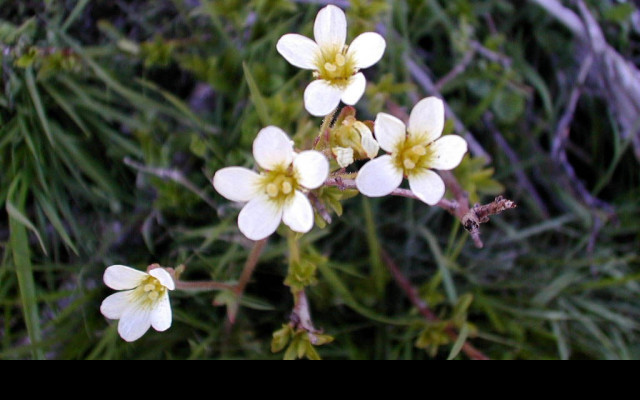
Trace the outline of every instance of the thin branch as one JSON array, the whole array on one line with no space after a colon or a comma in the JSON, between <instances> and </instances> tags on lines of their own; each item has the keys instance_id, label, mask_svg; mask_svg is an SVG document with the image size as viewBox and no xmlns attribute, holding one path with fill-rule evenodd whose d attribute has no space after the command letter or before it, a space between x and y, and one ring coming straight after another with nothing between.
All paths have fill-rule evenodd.
<instances>
[{"instance_id":1,"label":"thin branch","mask_svg":"<svg viewBox=\"0 0 640 400\"><path fill-rule=\"evenodd\" d=\"M522 167L521 161L515 151L511 147L500 131L493 122L493 114L489 113L486 113L483 119L486 126L492 134L495 141L505 154L515 169L515 174L520 186L524 188L529 194L531 198L536 204L542 213L544 218L549 218L550 214L548 208L542 198Z\"/></svg>"},{"instance_id":2,"label":"thin branch","mask_svg":"<svg viewBox=\"0 0 640 400\"><path fill-rule=\"evenodd\" d=\"M185 281L175 280L176 289L183 291L213 291L224 290L231 291L235 289L235 286L212 281L191 281L189 282Z\"/></svg>"},{"instance_id":3,"label":"thin branch","mask_svg":"<svg viewBox=\"0 0 640 400\"><path fill-rule=\"evenodd\" d=\"M448 116L453 120L456 132L464 137L468 141L471 152L477 157L482 157L490 163L493 159L468 129L464 125L461 119L456 115L451 107L445 102L445 108ZM428 94L444 98L437 89L435 84L426 72L414 60L409 57L406 57L405 61L410 73L413 78L422 88Z\"/></svg>"},{"instance_id":4,"label":"thin branch","mask_svg":"<svg viewBox=\"0 0 640 400\"><path fill-rule=\"evenodd\" d=\"M341 190L357 190L357 186L355 180L351 179L344 179L338 177L334 178L331 178L325 182L325 186L330 186L339 188ZM454 215L455 216L459 206L455 201L444 199L439 202L437 206ZM396 189L390 194L391 196L402 197L421 201L422 200L410 190L404 189Z\"/></svg>"},{"instance_id":5,"label":"thin branch","mask_svg":"<svg viewBox=\"0 0 640 400\"><path fill-rule=\"evenodd\" d=\"M239 299L242 297L247 286L251 279L259 261L260 256L262 253L268 242L268 239L263 239L263 240L256 242L245 264L244 270L238 283L234 290Z\"/></svg>"},{"instance_id":6,"label":"thin branch","mask_svg":"<svg viewBox=\"0 0 640 400\"><path fill-rule=\"evenodd\" d=\"M449 73L438 81L435 85L436 91L441 92L446 85L465 72L474 59L476 54L476 49L472 48L471 50L467 52L461 62L454 67Z\"/></svg>"},{"instance_id":7,"label":"thin branch","mask_svg":"<svg viewBox=\"0 0 640 400\"><path fill-rule=\"evenodd\" d=\"M476 247L480 249L484 247L484 244L480 236L479 223L476 230L475 225L473 229L469 229L470 225L465 224L465 216L467 216L470 211L469 195L461 186L452 172L448 171L441 171L441 176L443 179L447 188L451 191L459 205L458 209L456 211L456 216L462 223L465 228L469 233Z\"/></svg>"},{"instance_id":8,"label":"thin branch","mask_svg":"<svg viewBox=\"0 0 640 400\"><path fill-rule=\"evenodd\" d=\"M478 205L472 209L469 206L468 196L451 173L445 171L441 171L441 175L447 186L457 199L453 201L446 199L442 200L436 205L459 219L465 228L470 234L477 248L483 248L484 244L480 237L480 225L489 221L489 217L517 207L514 202L500 197L493 202L482 206ZM325 183L325 186L332 186L344 190L357 189L355 181L350 179L343 179L338 177L328 179ZM412 191L405 189L396 189L389 195L394 196L408 198L416 200L421 200Z\"/></svg>"},{"instance_id":9,"label":"thin branch","mask_svg":"<svg viewBox=\"0 0 640 400\"><path fill-rule=\"evenodd\" d=\"M471 235L475 240L477 239L476 245L480 248L485 247L480 239L480 228L481 224L489 222L491 216L499 215L508 210L517 208L517 205L513 201L505 199L501 196L495 199L492 203L485 205L477 205L461 218L461 220L464 227Z\"/></svg>"},{"instance_id":10,"label":"thin branch","mask_svg":"<svg viewBox=\"0 0 640 400\"><path fill-rule=\"evenodd\" d=\"M552 157L558 165L566 174L570 185L574 191L582 200L586 204L591 208L603 210L610 214L616 213L613 207L592 195L578 176L574 168L569 161L566 151L567 144L570 139L571 127L579 101L582 95L583 87L593 63L593 57L589 56L581 68L576 84L571 94L568 105L559 123L555 133L552 149Z\"/></svg>"},{"instance_id":11,"label":"thin branch","mask_svg":"<svg viewBox=\"0 0 640 400\"><path fill-rule=\"evenodd\" d=\"M202 190L188 179L184 175L181 171L173 169L158 168L150 167L132 160L128 157L124 159L124 163L128 166L135 169L140 172L147 174L152 175L164 180L170 180L184 187L195 194L210 206L215 209L217 209L217 204Z\"/></svg>"},{"instance_id":12,"label":"thin branch","mask_svg":"<svg viewBox=\"0 0 640 400\"><path fill-rule=\"evenodd\" d=\"M212 281L183 281L178 278L181 273L178 273L174 268L164 268L157 264L152 264L147 269L148 272L152 270L161 268L168 272L174 281L176 290L187 291L194 291L198 292L205 291L234 290L235 286L228 284ZM186 267L182 266L182 273L185 268Z\"/></svg>"},{"instance_id":13,"label":"thin branch","mask_svg":"<svg viewBox=\"0 0 640 400\"><path fill-rule=\"evenodd\" d=\"M403 290L407 297L425 319L430 322L438 322L439 320L435 314L431 311L426 303L420 296L418 291L404 274L400 270L391 257L383 250L382 255L385 264L391 273L399 287ZM491 359L468 342L463 345L462 351L470 358L474 360L489 360ZM446 333L455 343L458 339L459 335L453 327L447 327Z\"/></svg>"},{"instance_id":14,"label":"thin branch","mask_svg":"<svg viewBox=\"0 0 640 400\"><path fill-rule=\"evenodd\" d=\"M496 52L487 48L478 41L472 41L471 45L474 50L483 57L489 60L500 64L507 69L511 68L513 63L512 59L502 54Z\"/></svg>"}]
</instances>

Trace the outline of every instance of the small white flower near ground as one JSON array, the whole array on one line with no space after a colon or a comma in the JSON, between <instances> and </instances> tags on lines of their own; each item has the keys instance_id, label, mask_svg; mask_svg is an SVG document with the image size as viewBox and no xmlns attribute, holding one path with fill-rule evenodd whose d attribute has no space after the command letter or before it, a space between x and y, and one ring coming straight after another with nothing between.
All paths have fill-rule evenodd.
<instances>
[{"instance_id":1,"label":"small white flower near ground","mask_svg":"<svg viewBox=\"0 0 640 400\"><path fill-rule=\"evenodd\" d=\"M316 80L307 87L304 97L306 110L314 116L326 116L339 106L341 100L348 105L355 105L364 95L366 87L366 77L359 71L374 65L380 61L386 48L386 41L381 35L371 32L365 33L357 37L350 46L346 46L347 24L345 13L337 6L329 5L321 10L317 16L314 29L315 41L298 34L287 34L280 39L277 45L277 50L288 62L297 67L313 71Z\"/></svg>"},{"instance_id":2,"label":"small white flower near ground","mask_svg":"<svg viewBox=\"0 0 640 400\"><path fill-rule=\"evenodd\" d=\"M215 174L213 184L218 193L231 201L247 203L240 213L238 223L240 231L248 238L255 241L262 240L274 234L282 221L295 232L308 233L314 226L314 210L304 191L320 188L329 176L329 161L318 151L306 151L296 155L293 143L284 131L276 127L267 127L258 134L253 146L253 152L256 162L264 171L260 174L246 168L234 167L222 169Z\"/></svg>"},{"instance_id":3,"label":"small white flower near ground","mask_svg":"<svg viewBox=\"0 0 640 400\"><path fill-rule=\"evenodd\" d=\"M113 320L119 320L118 331L121 337L128 342L133 342L139 339L152 327L157 331L164 332L172 326L172 312L168 292L175 290L175 284L170 274L162 268L157 268L146 273L121 265L108 267L104 275L104 282L109 288L121 291L105 299L101 306L101 312L107 318Z\"/></svg>"},{"instance_id":4,"label":"small white flower near ground","mask_svg":"<svg viewBox=\"0 0 640 400\"><path fill-rule=\"evenodd\" d=\"M382 113L378 115L375 124L375 135L382 149L389 153L368 163L360 170L356 183L359 191L369 197L385 197L400 187L404 177L408 178L411 190L424 202L430 205L437 205L447 192L442 178L434 170L452 170L460 164L468 149L467 143L461 136L451 135L441 137L445 126L445 109L442 100L432 97L423 100L415 106L411 114L408 128L401 120L390 115Z\"/></svg>"}]
</instances>

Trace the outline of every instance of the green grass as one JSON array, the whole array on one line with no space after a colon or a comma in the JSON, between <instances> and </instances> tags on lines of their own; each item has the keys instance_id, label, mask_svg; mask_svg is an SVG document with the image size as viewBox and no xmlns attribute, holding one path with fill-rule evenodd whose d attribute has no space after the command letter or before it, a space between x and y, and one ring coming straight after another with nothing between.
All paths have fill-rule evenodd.
<instances>
[{"instance_id":1,"label":"green grass","mask_svg":"<svg viewBox=\"0 0 640 400\"><path fill-rule=\"evenodd\" d=\"M238 209L215 193L209 182L216 170L231 165L252 166L251 145L259 129L274 123L293 135L300 146L310 143L322 121L306 114L301 99L310 75L290 67L274 50L280 35L295 31L310 35L318 6L283 0L202 1L200 8L185 0L103 2L57 1L0 2L1 85L0 94L0 199L6 211L0 219L0 359L281 359L270 351L272 333L287 323L293 304L289 289L282 284L287 274L287 239L274 237L265 252L234 327L227 323L224 307L212 307L212 294L173 294L174 326L164 334L151 332L135 344L126 344L99 312L100 302L111 293L100 281L105 268L117 262L141 268L157 261L168 268L187 264L186 279L237 281L251 249L234 225ZM575 56L580 50L563 27L530 2L449 0L355 1L349 9L350 37L383 26L390 44L382 63L367 72L371 86L357 111L370 120L393 104L408 110L428 93L412 77L407 58L417 61L435 81L449 73L477 43L510 60L508 64L476 54L462 73L442 87L442 94L466 127L494 159L491 165L469 163L459 179L485 203L499 187L487 167L520 207L482 226L485 248L479 251L458 223L442 211L408 199L346 200L343 217L303 238L302 253L317 261L318 284L308 291L315 324L337 339L318 349L324 359L463 359L462 342L448 342L433 353L424 338L439 337L439 328L419 317L382 263L380 249L389 253L439 318L455 321L474 346L495 359L640 359L640 253L640 175L631 144L624 140L600 93L589 89L580 101L572 127L569 159L590 192L615 207L618 219L604 225L591 249L592 233L603 213L590 208L573 191L549 154L557 125L565 110L579 68ZM638 35L632 31L627 10L601 1L590 2L611 44L627 58L638 61ZM180 171L191 187L137 171L124 163L125 158L150 167ZM489 116L519 162L510 158L484 120ZM521 181L520 171L530 179L549 212L548 216ZM468 310L460 305L473 296Z\"/></svg>"}]
</instances>

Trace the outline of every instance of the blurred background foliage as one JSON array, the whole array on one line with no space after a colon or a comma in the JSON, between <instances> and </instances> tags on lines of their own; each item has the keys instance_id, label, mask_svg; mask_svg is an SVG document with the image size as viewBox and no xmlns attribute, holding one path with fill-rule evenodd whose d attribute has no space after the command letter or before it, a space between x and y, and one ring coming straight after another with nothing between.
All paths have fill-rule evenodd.
<instances>
[{"instance_id":1,"label":"blurred background foliage","mask_svg":"<svg viewBox=\"0 0 640 400\"><path fill-rule=\"evenodd\" d=\"M0 358L121 359L282 358L271 353L271 335L286 323L292 307L291 293L282 283L287 276L286 240L274 238L269 244L233 327L226 319L225 308L212 306L212 294L173 294L175 324L167 334L151 332L135 344L125 344L99 312L100 301L110 293L100 281L105 267L117 263L143 268L156 261L167 267L187 265L186 279L237 280L251 247L234 225L238 208L215 194L208 180L218 168L231 165L252 166L251 145L259 129L272 123L295 135L298 144L308 144L321 122L305 113L301 99L309 74L291 68L274 50L280 36L291 31L311 35L313 20L320 6L310 1L268 0L0 0L1 83L0 94L0 199L6 211L0 217ZM351 36L376 28L387 36L389 47L382 63L368 73L371 84L358 109L360 118L373 119L376 113L394 107L409 111L416 101L430 94L416 78L415 67L432 79L462 123L494 159L468 158L456 174L474 202L485 202L503 192L521 207L483 226L484 249L477 250L460 224L443 211L406 199L369 200L358 197L339 203L337 193L326 194L343 217L303 238L305 262L317 273L317 284L309 291L315 323L336 339L318 351L327 359L418 359L464 357L443 331L451 323L488 356L499 359L640 359L640 224L640 173L630 140L622 135L602 93L588 84L578 103L566 152L577 176L565 176L550 150L575 85L581 49L569 31L529 0L356 0L334 3L347 7ZM588 1L611 46L636 65L640 60L637 8L631 1ZM423 321L391 279L379 255L384 249L419 289L421 296L445 323L436 324ZM578 179L599 203L588 202L566 182Z\"/></svg>"}]
</instances>

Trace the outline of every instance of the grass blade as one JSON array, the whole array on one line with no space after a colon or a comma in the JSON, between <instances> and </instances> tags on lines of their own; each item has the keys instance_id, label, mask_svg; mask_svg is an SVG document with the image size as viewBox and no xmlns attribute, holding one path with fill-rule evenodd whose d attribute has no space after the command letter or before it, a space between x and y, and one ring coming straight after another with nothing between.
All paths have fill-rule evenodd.
<instances>
[{"instance_id":1,"label":"grass blade","mask_svg":"<svg viewBox=\"0 0 640 400\"><path fill-rule=\"evenodd\" d=\"M469 336L470 330L468 324L464 324L459 334L458 338L451 351L447 359L449 361L453 360L459 355Z\"/></svg>"},{"instance_id":2,"label":"grass blade","mask_svg":"<svg viewBox=\"0 0 640 400\"><path fill-rule=\"evenodd\" d=\"M271 119L269 115L269 109L247 64L243 62L243 68L246 80L251 94L251 98L253 102L261 122L265 126L271 125Z\"/></svg>"},{"instance_id":3,"label":"grass blade","mask_svg":"<svg viewBox=\"0 0 640 400\"><path fill-rule=\"evenodd\" d=\"M18 208L14 207L9 201L10 196L7 201L7 211L9 214L10 238L10 245L19 285L21 299L24 317L31 344L35 346L41 342L42 338L36 294L35 284L33 275L27 230L25 222L32 226L26 219L20 209L24 207L27 192L26 186L22 186L18 201ZM40 348L34 347L32 354L33 358L38 359L44 359L44 351ZM10 193L14 192L20 182L18 177L12 186Z\"/></svg>"},{"instance_id":4,"label":"grass blade","mask_svg":"<svg viewBox=\"0 0 640 400\"><path fill-rule=\"evenodd\" d=\"M33 102L35 108L39 119L41 123L46 135L48 138L50 143L54 145L53 137L51 131L43 104L36 86L35 80L32 68L27 68L25 72L25 79L29 93Z\"/></svg>"}]
</instances>

